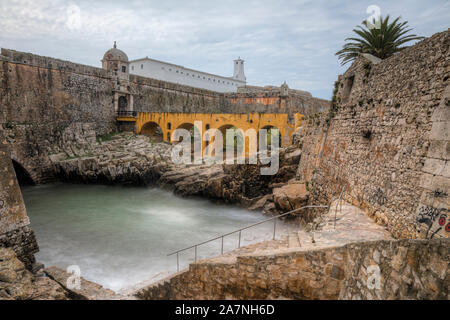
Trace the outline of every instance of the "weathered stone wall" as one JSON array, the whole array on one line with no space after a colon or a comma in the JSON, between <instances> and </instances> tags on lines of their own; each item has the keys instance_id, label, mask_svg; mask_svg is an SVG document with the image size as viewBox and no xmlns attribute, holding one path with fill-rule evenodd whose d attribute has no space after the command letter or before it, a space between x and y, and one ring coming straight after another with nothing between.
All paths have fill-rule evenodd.
<instances>
[{"instance_id":1,"label":"weathered stone wall","mask_svg":"<svg viewBox=\"0 0 450 320\"><path fill-rule=\"evenodd\" d=\"M294 113L309 114L328 110L330 102L326 100L315 98L308 94L299 94L294 89L289 95L282 97L279 90L269 91L265 90L234 93L220 93L166 82L134 75L130 75L130 90L134 97L134 109L139 111L156 112L212 113L285 113L289 114L292 120Z\"/></svg>"},{"instance_id":2,"label":"weathered stone wall","mask_svg":"<svg viewBox=\"0 0 450 320\"><path fill-rule=\"evenodd\" d=\"M330 103L329 101L312 97L310 94L298 94L296 90L290 90L289 94L283 97L278 89L269 91L265 90L255 92L251 91L248 92L225 94L226 102L225 108L226 112L237 113L255 112L266 113L288 113L291 119L294 113L300 113L306 115L314 114L318 112L323 112L329 109Z\"/></svg>"},{"instance_id":3,"label":"weathered stone wall","mask_svg":"<svg viewBox=\"0 0 450 320\"><path fill-rule=\"evenodd\" d=\"M449 173L450 91L448 81L450 73L450 30L437 34L396 55L378 63L371 63L368 59L361 57L337 80L335 95L330 113L317 119L318 128L310 126L302 129L305 135L295 139L304 142L305 153L302 157L298 171L299 178L309 182L312 203L326 203L339 194L345 186L344 199L362 208L379 223L387 225L394 236L400 238L416 238L449 237L450 177Z\"/></svg>"},{"instance_id":4,"label":"weathered stone wall","mask_svg":"<svg viewBox=\"0 0 450 320\"><path fill-rule=\"evenodd\" d=\"M120 85L113 73L106 70L51 58L6 49L2 49L0 57L0 122L3 126L7 140L11 145L12 157L28 171L35 182L43 182L52 177L52 170L48 156L71 148L62 137L66 135L82 135L83 131L71 132L88 124L92 126L97 136L118 130L129 130L134 128L127 124L117 126L114 107L115 92L133 96L133 110L161 112L212 113L245 113L258 112L289 113L292 121L294 112L307 113L313 110L326 108L327 102L307 95L294 94L281 98L279 92L265 93L243 93L231 95L180 85L134 75L130 75L129 81L120 80Z\"/></svg>"},{"instance_id":5,"label":"weathered stone wall","mask_svg":"<svg viewBox=\"0 0 450 320\"><path fill-rule=\"evenodd\" d=\"M36 182L42 182L52 175L48 154L59 153L64 142L63 137L66 131L72 131L71 126L77 123L92 123L97 134L104 134L114 130L116 126L114 111L112 107L112 86L109 75L105 70L71 63L54 59L2 49L0 75L0 121L3 125L6 138L11 147L12 157L25 168Z\"/></svg>"},{"instance_id":6,"label":"weathered stone wall","mask_svg":"<svg viewBox=\"0 0 450 320\"><path fill-rule=\"evenodd\" d=\"M7 144L0 129L0 166L1 170L0 181L0 247L10 247L15 251L19 259L29 268L35 262L34 253L38 251L38 248L34 234L29 226L30 222L28 217L26 211L19 185L18 185Z\"/></svg>"},{"instance_id":7,"label":"weathered stone wall","mask_svg":"<svg viewBox=\"0 0 450 320\"><path fill-rule=\"evenodd\" d=\"M327 138L328 128L326 120L329 115L326 113L318 113L314 114L308 115L303 118L300 126L293 135L293 144L301 150L301 160L298 165L296 175L299 180L305 182L309 188L309 183L311 182L313 174L315 173L315 168L318 164L321 158L323 145Z\"/></svg>"},{"instance_id":8,"label":"weathered stone wall","mask_svg":"<svg viewBox=\"0 0 450 320\"><path fill-rule=\"evenodd\" d=\"M220 113L224 105L224 101L223 94L206 90L167 82L134 75L130 75L130 91L134 97L134 110L146 112L173 112L196 113Z\"/></svg>"},{"instance_id":9,"label":"weathered stone wall","mask_svg":"<svg viewBox=\"0 0 450 320\"><path fill-rule=\"evenodd\" d=\"M235 262L217 262L205 260L190 265L189 269L139 291L136 296L143 299L275 299L279 298L298 299L449 299L450 276L448 271L450 250L449 239L407 240L363 242L317 250L288 252L264 256L253 255L247 256L238 256Z\"/></svg>"}]
</instances>

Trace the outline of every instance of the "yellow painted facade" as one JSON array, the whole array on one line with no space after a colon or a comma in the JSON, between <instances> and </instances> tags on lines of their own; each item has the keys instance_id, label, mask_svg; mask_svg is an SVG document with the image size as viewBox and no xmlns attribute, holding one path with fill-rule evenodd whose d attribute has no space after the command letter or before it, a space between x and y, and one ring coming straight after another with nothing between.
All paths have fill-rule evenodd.
<instances>
[{"instance_id":1,"label":"yellow painted facade","mask_svg":"<svg viewBox=\"0 0 450 320\"><path fill-rule=\"evenodd\" d=\"M223 132L230 127L235 127L245 132L249 129L254 129L257 133L259 129L266 129L272 127L279 129L281 137L281 145L284 146L291 144L291 138L293 133L300 125L303 115L298 113L294 114L294 123L289 123L288 118L288 114L260 113L238 114L216 114L210 113L206 114L200 113L168 113L146 112L138 112L136 117L117 117L118 121L136 121L136 133L152 136L155 132L158 126L161 128L163 140L168 142L172 142L172 135L173 131L179 128L190 129L195 125L203 137L205 132L209 129L218 129ZM203 142L202 150L206 147L206 142Z\"/></svg>"}]
</instances>

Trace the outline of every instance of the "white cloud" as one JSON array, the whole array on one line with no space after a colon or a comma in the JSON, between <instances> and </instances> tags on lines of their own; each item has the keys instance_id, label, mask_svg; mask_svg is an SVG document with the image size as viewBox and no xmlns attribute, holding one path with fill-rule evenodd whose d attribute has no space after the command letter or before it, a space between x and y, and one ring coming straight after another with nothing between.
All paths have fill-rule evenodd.
<instances>
[{"instance_id":1,"label":"white cloud","mask_svg":"<svg viewBox=\"0 0 450 320\"><path fill-rule=\"evenodd\" d=\"M414 27L416 33L427 36L446 29L450 20L449 2L444 0L432 0L425 3L419 0L411 1L328 1L292 0L270 1L266 0L256 1L212 1L204 0L178 1L174 0L158 1L131 0L127 1L101 1L87 0L77 1L51 0L0 0L0 46L41 54L97 66L104 52L117 40L119 45L132 59L148 55L160 59L210 72L228 75L232 74L232 59L241 56L246 60L246 72L249 83L259 85L280 84L286 79L291 87L311 91L314 95L324 98L330 97L334 81L339 73L343 72L334 54L340 48L355 26L368 17L366 7L373 4L379 5L382 14L400 15ZM71 16L69 8L75 4L80 10L75 26L69 22Z\"/></svg>"}]
</instances>

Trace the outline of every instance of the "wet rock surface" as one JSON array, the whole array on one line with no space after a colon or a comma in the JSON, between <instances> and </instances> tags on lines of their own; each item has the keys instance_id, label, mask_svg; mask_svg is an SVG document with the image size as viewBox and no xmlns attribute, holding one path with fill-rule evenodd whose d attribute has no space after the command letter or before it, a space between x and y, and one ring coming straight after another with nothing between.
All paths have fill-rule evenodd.
<instances>
[{"instance_id":1,"label":"wet rock surface","mask_svg":"<svg viewBox=\"0 0 450 320\"><path fill-rule=\"evenodd\" d=\"M113 291L105 288L98 284L84 279L80 276L79 281L74 278L74 275L54 266L45 269L45 273L48 277L56 282L60 285L67 291L68 295L71 299L78 300L118 300L131 299L131 297L123 296L117 294Z\"/></svg>"},{"instance_id":2,"label":"wet rock surface","mask_svg":"<svg viewBox=\"0 0 450 320\"><path fill-rule=\"evenodd\" d=\"M67 292L56 282L49 278L44 276L34 274L27 270L22 262L17 257L13 250L9 248L0 248L0 300L65 300L69 299Z\"/></svg>"},{"instance_id":3,"label":"wet rock surface","mask_svg":"<svg viewBox=\"0 0 450 320\"><path fill-rule=\"evenodd\" d=\"M152 143L148 137L126 133L111 135L108 141L91 142L86 149L81 146L78 153L73 153L74 148L70 148L72 153L52 155L52 159L55 170L60 179L72 182L114 184L126 184L150 186L157 186L171 190L176 194L183 196L201 196L219 200L229 203L235 203L253 210L261 210L266 213L274 214L287 211L291 208L285 201L292 201L295 208L307 200L308 194L304 192L297 198L292 196L290 190L301 186L296 184L286 187L289 194L288 198L281 196L274 198L272 194L273 190L284 186L295 177L297 166L301 156L299 150L294 146L279 150L279 169L275 175L261 175L261 169L264 165L259 162L254 164L174 164L171 159L172 145L165 143Z\"/></svg>"}]
</instances>

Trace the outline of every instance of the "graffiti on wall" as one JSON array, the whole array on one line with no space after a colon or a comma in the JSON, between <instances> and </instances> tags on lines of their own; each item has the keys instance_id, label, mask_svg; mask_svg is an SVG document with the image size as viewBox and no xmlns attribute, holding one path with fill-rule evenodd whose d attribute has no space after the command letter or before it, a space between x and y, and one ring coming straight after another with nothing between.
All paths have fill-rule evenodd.
<instances>
[{"instance_id":1,"label":"graffiti on wall","mask_svg":"<svg viewBox=\"0 0 450 320\"><path fill-rule=\"evenodd\" d=\"M417 218L417 222L419 225L419 233L425 230L425 235L423 236L427 239L431 239L442 232L442 233L446 233L450 232L449 210L444 208L439 209L434 207L421 205L419 208Z\"/></svg>"},{"instance_id":2,"label":"graffiti on wall","mask_svg":"<svg viewBox=\"0 0 450 320\"><path fill-rule=\"evenodd\" d=\"M366 194L368 194L367 201L373 205L382 206L387 202L387 198L385 194L381 188L379 186L377 189L373 191L370 191Z\"/></svg>"}]
</instances>

